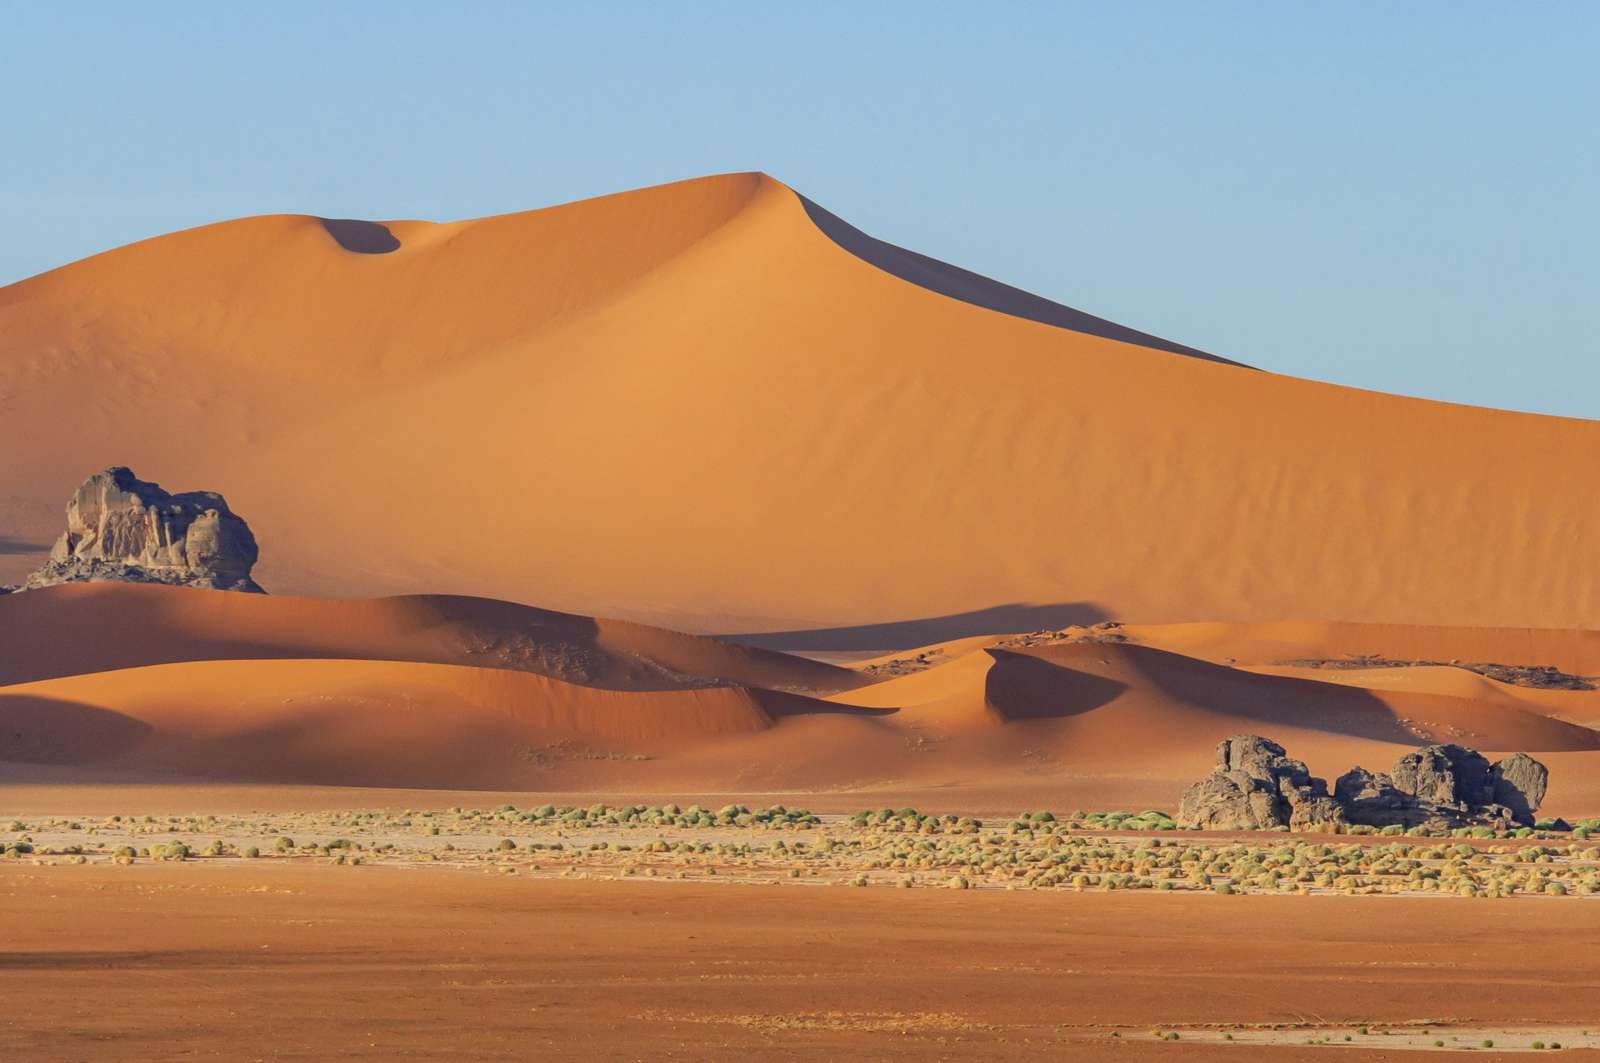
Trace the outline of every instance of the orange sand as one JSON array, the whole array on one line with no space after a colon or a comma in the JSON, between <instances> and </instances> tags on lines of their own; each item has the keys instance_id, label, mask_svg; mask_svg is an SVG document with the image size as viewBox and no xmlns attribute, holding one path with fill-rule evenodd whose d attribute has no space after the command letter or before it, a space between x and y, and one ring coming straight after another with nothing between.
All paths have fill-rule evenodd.
<instances>
[{"instance_id":1,"label":"orange sand","mask_svg":"<svg viewBox=\"0 0 1600 1063\"><path fill-rule=\"evenodd\" d=\"M753 630L923 619L1033 602L1079 618L1257 621L1300 616L1406 623L1600 628L1592 544L1600 538L1588 457L1600 449L1600 424L1432 403L1301 381L1052 327L942 296L871 266L822 234L793 191L764 175L735 173L477 222L390 222L399 249L384 255L347 251L316 218L273 216L216 224L124 247L0 290L0 453L14 455L0 484L1 579L28 570L59 525L60 502L89 471L120 462L172 489L219 488L265 544L258 578L275 592L357 595L415 592L479 594L698 630Z\"/></svg>"},{"instance_id":2,"label":"orange sand","mask_svg":"<svg viewBox=\"0 0 1600 1063\"><path fill-rule=\"evenodd\" d=\"M1600 812L1600 697L1511 687L1450 668L1325 673L1281 664L1287 658L1355 654L1532 664L1600 674L1600 602L1591 575L1600 522L1588 488L1600 424L1444 405L1312 383L1200 358L846 233L907 280L836 244L793 191L763 175L735 173L477 222L341 223L280 215L212 225L121 248L0 290L0 453L13 454L0 482L0 580L37 565L69 491L90 471L118 462L173 489L218 488L257 531L268 598L152 587L77 586L0 598L0 761L87 778L629 793L836 791L1170 806L1227 733L1266 731L1321 773L1389 765L1404 748L1444 740L1537 753L1554 767L1550 812ZM894 679L638 624L653 617L690 630L848 629L764 640L771 645L860 651L938 643L927 670ZM1018 646L987 637L1108 617L1126 618L1128 644Z\"/></svg>"},{"instance_id":3,"label":"orange sand","mask_svg":"<svg viewBox=\"0 0 1600 1063\"><path fill-rule=\"evenodd\" d=\"M1554 768L1548 811L1575 817L1600 811L1600 733L1580 724L1596 694L1525 690L1449 668L1271 674L1272 666L1235 667L1139 643L1071 642L1029 646L969 641L941 646L943 664L882 680L811 661L669 632L479 600L423 598L352 601L279 598L150 586L86 585L0 597L0 615L19 636L1 656L0 761L58 771L45 782L260 782L344 786L628 794L851 792L870 805L882 793L919 793L948 805L1173 806L1183 786L1208 770L1214 743L1240 731L1269 734L1330 779L1355 763L1384 769L1409 747L1436 741L1462 741L1491 753L1530 750ZM790 692L763 687L761 679L788 682Z\"/></svg>"},{"instance_id":4,"label":"orange sand","mask_svg":"<svg viewBox=\"0 0 1600 1063\"><path fill-rule=\"evenodd\" d=\"M1600 997L1597 951L1572 945L1594 934L1588 904L1325 897L1236 897L819 888L801 891L692 883L553 881L451 872L317 866L254 866L0 867L0 898L11 915L0 979L7 1005L0 1046L8 1058L48 1061L186 1057L320 1059L1042 1060L1387 1060L1403 1063L1453 1058L1491 1032L1501 1046L1526 1046L1531 1038L1504 1029L1592 1028ZM1367 1023L1374 1036L1353 1047L1339 1042ZM1155 1028L1184 1030L1178 1043L1153 1038ZM1331 1033L1335 1046L1304 1047L1310 1035ZM1449 1056L1427 1048L1436 1034L1452 1042ZM1595 1059L1600 1051L1566 1050L1560 1059ZM1238 1031L1238 1043L1213 1043L1224 1029Z\"/></svg>"}]
</instances>

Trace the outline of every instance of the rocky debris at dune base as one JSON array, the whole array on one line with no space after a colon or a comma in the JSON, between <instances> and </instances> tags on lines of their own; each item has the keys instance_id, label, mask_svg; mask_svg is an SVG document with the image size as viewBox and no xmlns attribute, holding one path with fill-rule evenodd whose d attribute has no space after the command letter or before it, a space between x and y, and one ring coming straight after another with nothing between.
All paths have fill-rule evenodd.
<instances>
[{"instance_id":1,"label":"rocky debris at dune base","mask_svg":"<svg viewBox=\"0 0 1600 1063\"><path fill-rule=\"evenodd\" d=\"M207 490L170 494L154 483L142 481L127 467L112 467L89 477L76 491L66 507L67 527L52 548L48 561L14 590L29 590L70 582L138 582L264 593L249 575L259 555L256 541L247 523L231 511L222 495Z\"/></svg>"},{"instance_id":2,"label":"rocky debris at dune base","mask_svg":"<svg viewBox=\"0 0 1600 1063\"><path fill-rule=\"evenodd\" d=\"M1180 826L1202 829L1335 829L1342 824L1443 830L1466 826L1510 827L1531 825L1548 786L1548 769L1524 752L1491 764L1478 751L1452 744L1429 746L1404 755L1389 773L1374 773L1358 766L1338 778L1330 796L1325 781L1311 776L1301 762L1288 759L1282 746L1261 737L1246 735L1224 739L1217 747L1217 769L1184 791L1177 818Z\"/></svg>"}]
</instances>

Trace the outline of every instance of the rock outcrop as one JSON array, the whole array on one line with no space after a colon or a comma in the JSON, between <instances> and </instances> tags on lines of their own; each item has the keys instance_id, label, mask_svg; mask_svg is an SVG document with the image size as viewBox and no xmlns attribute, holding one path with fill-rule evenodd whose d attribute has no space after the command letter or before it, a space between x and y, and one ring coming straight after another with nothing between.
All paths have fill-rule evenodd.
<instances>
[{"instance_id":1,"label":"rock outcrop","mask_svg":"<svg viewBox=\"0 0 1600 1063\"><path fill-rule=\"evenodd\" d=\"M1329 795L1325 782L1310 775L1304 763L1288 759L1282 746L1258 736L1238 736L1223 740L1218 746L1216 770L1183 793L1178 812L1179 825L1208 829L1265 829L1284 825L1299 830L1329 829L1344 821L1343 811Z\"/></svg>"},{"instance_id":2,"label":"rock outcrop","mask_svg":"<svg viewBox=\"0 0 1600 1063\"><path fill-rule=\"evenodd\" d=\"M1479 752L1454 744L1430 746L1405 754L1387 775L1357 767L1338 778L1330 797L1326 784L1308 773L1303 763L1289 759L1281 746L1258 736L1234 736L1218 744L1216 770L1183 793L1177 820L1181 826L1206 829L1329 829L1343 823L1441 830L1474 825L1501 827L1531 824L1548 787L1548 769L1523 752L1491 764Z\"/></svg>"},{"instance_id":3,"label":"rock outcrop","mask_svg":"<svg viewBox=\"0 0 1600 1063\"><path fill-rule=\"evenodd\" d=\"M1344 806L1351 821L1380 827L1395 825L1445 829L1469 825L1503 826L1530 825L1547 789L1548 769L1523 752L1491 764L1479 752L1455 744L1428 746L1403 756L1388 775L1370 772L1358 767L1340 777L1335 784L1335 796Z\"/></svg>"},{"instance_id":4,"label":"rock outcrop","mask_svg":"<svg viewBox=\"0 0 1600 1063\"><path fill-rule=\"evenodd\" d=\"M256 541L245 521L232 512L220 494L204 491L170 494L156 484L139 480L129 468L113 467L89 477L77 490L67 505L67 528L53 546L49 560L26 580L20 589L32 589L68 582L97 581L149 582L262 593L249 574L259 555Z\"/></svg>"},{"instance_id":5,"label":"rock outcrop","mask_svg":"<svg viewBox=\"0 0 1600 1063\"><path fill-rule=\"evenodd\" d=\"M1535 815L1546 793L1548 785L1548 768L1525 753L1520 752L1495 763L1490 770L1494 803L1509 809L1517 822L1527 824L1534 822Z\"/></svg>"}]
</instances>

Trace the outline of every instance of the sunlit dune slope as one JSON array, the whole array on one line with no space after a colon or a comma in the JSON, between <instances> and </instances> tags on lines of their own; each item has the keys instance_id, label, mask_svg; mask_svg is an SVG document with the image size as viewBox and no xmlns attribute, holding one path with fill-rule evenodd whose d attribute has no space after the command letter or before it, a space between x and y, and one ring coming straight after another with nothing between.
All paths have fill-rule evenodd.
<instances>
[{"instance_id":1,"label":"sunlit dune slope","mask_svg":"<svg viewBox=\"0 0 1600 1063\"><path fill-rule=\"evenodd\" d=\"M266 596L153 585L94 583L66 585L0 597L0 684L162 663L214 659L346 658L458 664L529 671L580 684L626 690L654 690L729 684L826 693L865 683L856 673L817 662L631 623L560 613L493 600L442 596L416 596L367 600L337 600Z\"/></svg>"},{"instance_id":2,"label":"sunlit dune slope","mask_svg":"<svg viewBox=\"0 0 1600 1063\"><path fill-rule=\"evenodd\" d=\"M1600 591L1592 577L1600 513L1591 503L1600 425L1446 405L1306 382L1155 348L1131 332L1081 332L946 294L874 266L822 231L794 191L762 175L737 173L476 222L333 226L289 215L226 222L127 246L0 290L0 453L26 456L0 472L0 574L19 576L58 529L61 501L89 471L124 463L174 489L221 489L264 544L258 579L276 593L363 596L425 591L476 594L704 630L773 630L951 617L1016 602L1149 622L1314 616L1385 622L1600 627Z\"/></svg>"}]
</instances>

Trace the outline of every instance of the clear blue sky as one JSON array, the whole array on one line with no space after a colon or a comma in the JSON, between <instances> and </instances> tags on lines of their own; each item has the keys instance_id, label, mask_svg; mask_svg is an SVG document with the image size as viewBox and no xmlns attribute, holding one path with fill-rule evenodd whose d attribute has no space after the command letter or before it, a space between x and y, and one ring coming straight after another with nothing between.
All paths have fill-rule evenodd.
<instances>
[{"instance_id":1,"label":"clear blue sky","mask_svg":"<svg viewBox=\"0 0 1600 1063\"><path fill-rule=\"evenodd\" d=\"M513 211L706 173L763 168L871 233L1146 331L1282 372L1440 399L1600 418L1600 3L1276 3L335 4L10 5L0 48L0 284L133 240L226 217L273 212L444 220Z\"/></svg>"}]
</instances>

